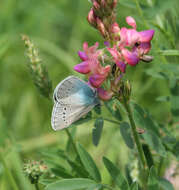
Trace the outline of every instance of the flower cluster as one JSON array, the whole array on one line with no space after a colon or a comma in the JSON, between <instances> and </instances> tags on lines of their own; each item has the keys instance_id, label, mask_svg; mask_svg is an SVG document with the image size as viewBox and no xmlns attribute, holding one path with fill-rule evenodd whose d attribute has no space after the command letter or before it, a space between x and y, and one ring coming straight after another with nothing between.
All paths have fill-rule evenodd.
<instances>
[{"instance_id":1,"label":"flower cluster","mask_svg":"<svg viewBox=\"0 0 179 190\"><path fill-rule=\"evenodd\" d=\"M105 41L105 49L98 49L99 44L97 43L89 48L87 41L83 45L83 51L79 51L78 54L82 62L74 67L74 70L78 72L86 75L89 80L90 85L97 89L99 97L103 100L108 100L114 95L118 94L120 90L120 84L121 78L124 74L126 70L127 65L134 66L138 64L140 60L148 62L152 61L153 57L147 55L151 48L151 41L154 34L154 30L150 30L138 31L135 29L137 28L135 20L130 16L126 17L126 21L130 28L122 27L121 29L116 21L115 12L116 0L93 0L93 6L90 11L87 18L90 24L94 27L99 30Z\"/></svg>"},{"instance_id":2,"label":"flower cluster","mask_svg":"<svg viewBox=\"0 0 179 190\"><path fill-rule=\"evenodd\" d=\"M34 184L38 182L39 177L46 173L47 173L48 169L46 165L41 161L28 161L28 163L25 163L24 166L24 172L29 178L32 184Z\"/></svg>"}]
</instances>

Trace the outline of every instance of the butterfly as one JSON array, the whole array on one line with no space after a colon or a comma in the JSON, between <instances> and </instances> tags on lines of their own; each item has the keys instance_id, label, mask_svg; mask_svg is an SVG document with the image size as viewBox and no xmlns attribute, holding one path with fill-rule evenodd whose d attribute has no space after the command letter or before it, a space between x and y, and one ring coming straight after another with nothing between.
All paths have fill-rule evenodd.
<instances>
[{"instance_id":1,"label":"butterfly","mask_svg":"<svg viewBox=\"0 0 179 190\"><path fill-rule=\"evenodd\" d=\"M96 89L90 86L84 81L74 76L69 76L59 83L55 88L53 96L54 104L52 112L51 121L52 128L55 130L60 130L68 127L73 123L78 120L92 110L93 107L100 104L100 100L98 98Z\"/></svg>"}]
</instances>

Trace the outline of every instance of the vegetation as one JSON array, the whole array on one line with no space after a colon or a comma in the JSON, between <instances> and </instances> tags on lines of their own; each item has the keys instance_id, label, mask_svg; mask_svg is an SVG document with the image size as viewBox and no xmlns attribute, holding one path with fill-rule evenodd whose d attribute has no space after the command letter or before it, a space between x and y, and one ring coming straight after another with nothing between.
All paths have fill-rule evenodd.
<instances>
[{"instance_id":1,"label":"vegetation","mask_svg":"<svg viewBox=\"0 0 179 190\"><path fill-rule=\"evenodd\" d=\"M132 136L129 119L126 113L124 105L115 100L103 102L101 108L97 107L85 117L66 130L56 132L52 130L50 121L53 104L52 97L52 91L59 82L69 75L75 75L84 79L81 75L73 70L74 66L81 62L76 52L82 49L82 45L85 40L92 46L98 40L101 49L104 41L99 32L89 25L86 18L91 6L91 2L86 0L37 0L1 0L0 13L0 146L0 190L28 190L45 189L49 190L108 189L135 190L139 189L160 190L168 190L177 189L177 162L179 158L178 141L179 119L179 21L178 0L119 0L117 6L117 20L121 26L127 26L125 19L129 15L135 18L138 30L155 29L155 35L152 41L152 47L150 53L154 58L151 63L140 63L134 67L128 67L126 74L132 87L131 104L132 116L135 122L146 161L148 171L144 173L139 162L138 153L135 145L136 141ZM27 41L28 35L38 53L39 60L29 60L26 55L29 50L25 51L24 43L21 36L25 34L22 38ZM32 63L39 64L34 73Z\"/></svg>"}]
</instances>

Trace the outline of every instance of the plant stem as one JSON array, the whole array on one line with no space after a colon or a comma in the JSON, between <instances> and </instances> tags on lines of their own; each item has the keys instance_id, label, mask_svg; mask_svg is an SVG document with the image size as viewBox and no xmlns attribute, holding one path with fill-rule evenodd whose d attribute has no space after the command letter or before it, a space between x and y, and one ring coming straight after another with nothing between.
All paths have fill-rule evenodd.
<instances>
[{"instance_id":1,"label":"plant stem","mask_svg":"<svg viewBox=\"0 0 179 190\"><path fill-rule=\"evenodd\" d=\"M5 161L1 153L1 150L0 152L0 161L1 161L3 166L8 178L9 178L9 182L11 185L13 189L14 190L19 190L18 185L17 187L16 181L15 181L13 176L12 175L12 174L7 166Z\"/></svg>"},{"instance_id":2,"label":"plant stem","mask_svg":"<svg viewBox=\"0 0 179 190\"><path fill-rule=\"evenodd\" d=\"M147 165L146 161L142 147L141 143L139 139L138 133L137 132L135 123L133 117L129 103L129 100L128 102L124 96L123 95L124 105L124 106L128 114L128 117L130 122L133 135L137 148L140 160L142 164L144 170L145 168L146 170Z\"/></svg>"},{"instance_id":3,"label":"plant stem","mask_svg":"<svg viewBox=\"0 0 179 190\"><path fill-rule=\"evenodd\" d=\"M38 181L36 184L35 182L35 188L36 190L40 190L38 185Z\"/></svg>"},{"instance_id":4,"label":"plant stem","mask_svg":"<svg viewBox=\"0 0 179 190\"><path fill-rule=\"evenodd\" d=\"M78 152L73 138L69 130L66 128L65 130L68 136L69 140L70 140L74 150L78 156Z\"/></svg>"}]
</instances>

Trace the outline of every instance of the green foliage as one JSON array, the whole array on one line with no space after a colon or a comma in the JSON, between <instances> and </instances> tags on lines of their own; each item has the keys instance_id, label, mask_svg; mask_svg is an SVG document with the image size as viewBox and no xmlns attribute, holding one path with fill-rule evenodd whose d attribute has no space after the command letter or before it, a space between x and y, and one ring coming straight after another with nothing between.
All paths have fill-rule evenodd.
<instances>
[{"instance_id":1,"label":"green foliage","mask_svg":"<svg viewBox=\"0 0 179 190\"><path fill-rule=\"evenodd\" d=\"M66 179L58 181L49 185L47 185L46 190L78 190L86 188L89 188L90 186L94 187L95 183L96 185L95 181L90 180L88 179L78 178L74 178L72 179Z\"/></svg>"},{"instance_id":2,"label":"green foliage","mask_svg":"<svg viewBox=\"0 0 179 190\"><path fill-rule=\"evenodd\" d=\"M126 143L127 146L132 149L134 148L134 144L131 134L131 130L130 125L126 122L122 122L120 125L120 131L125 143Z\"/></svg>"},{"instance_id":3,"label":"green foliage","mask_svg":"<svg viewBox=\"0 0 179 190\"><path fill-rule=\"evenodd\" d=\"M129 189L134 190L141 189L142 183L137 175L137 183L133 183L133 177L129 180L123 172L126 164L133 164L138 157L134 140L131 134L129 122L123 107L118 101L112 100L103 104L72 125L70 129L71 139L67 139L68 137L64 130L57 132L52 131L50 122L52 102L40 96L33 86L32 78L42 95L51 99L52 83L54 88L57 83L69 75L79 75L72 70L74 65L80 62L76 52L82 49L82 43L87 40L91 46L98 40L102 46L103 42L98 33L89 26L85 19L90 8L91 4L83 0L62 0L58 1L30 0L17 1L11 0L1 0L0 10L0 112L0 189L5 190L35 190L34 186L23 173L23 163L29 160L44 160L50 172L39 177L39 190L68 189L86 189L90 190L99 189ZM179 160L179 140L178 131L179 109L179 23L178 0L153 0L149 1L143 0L119 0L117 10L120 27L126 26L125 17L129 15L135 17L138 30L154 28L155 34L152 44L151 54L155 59L149 64L142 63L134 67L127 67L126 78L130 79L132 86L132 98L139 104L133 104L132 111L139 134L141 128L145 132L139 135L150 171L148 181L148 190L173 190L177 188L164 178L166 170L175 160ZM40 65L37 70L43 73L42 78L37 71L30 74L26 66L27 60L24 55L25 49L20 37L22 33L28 34L38 49L41 60ZM141 13L138 8L136 2L140 3ZM135 170L141 171L140 164ZM104 155L110 159L104 158L102 163L101 159ZM81 144L74 144L77 139ZM136 172L129 169L130 174ZM171 180L176 180L173 175Z\"/></svg>"},{"instance_id":4,"label":"green foliage","mask_svg":"<svg viewBox=\"0 0 179 190\"><path fill-rule=\"evenodd\" d=\"M95 163L88 152L86 152L86 151L83 147L82 145L78 144L77 143L77 147L78 153L83 164L83 165L88 172L91 177L98 182L102 181L101 180L101 176L99 171Z\"/></svg>"},{"instance_id":5,"label":"green foliage","mask_svg":"<svg viewBox=\"0 0 179 190\"><path fill-rule=\"evenodd\" d=\"M150 170L148 181L148 190L155 190L153 189L157 190L160 190L159 186L159 182L157 174L155 169L153 165Z\"/></svg>"},{"instance_id":6,"label":"green foliage","mask_svg":"<svg viewBox=\"0 0 179 190\"><path fill-rule=\"evenodd\" d=\"M96 147L98 145L100 140L103 128L104 121L103 118L97 118L95 122L92 134L93 140L92 138L93 141L93 143Z\"/></svg>"},{"instance_id":7,"label":"green foliage","mask_svg":"<svg viewBox=\"0 0 179 190\"><path fill-rule=\"evenodd\" d=\"M128 190L129 188L129 187L128 183L126 179L122 174L122 173L111 161L104 157L103 156L103 160L104 164L108 171L115 183L120 189L124 189Z\"/></svg>"}]
</instances>

